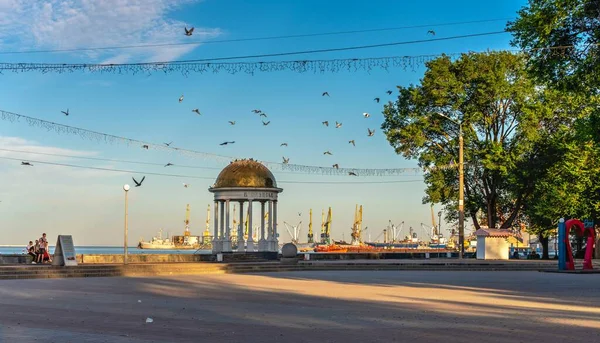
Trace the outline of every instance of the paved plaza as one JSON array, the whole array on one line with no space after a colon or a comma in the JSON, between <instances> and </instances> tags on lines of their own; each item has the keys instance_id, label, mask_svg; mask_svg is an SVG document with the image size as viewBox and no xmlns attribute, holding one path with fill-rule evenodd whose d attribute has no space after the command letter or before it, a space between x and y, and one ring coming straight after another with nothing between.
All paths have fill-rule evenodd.
<instances>
[{"instance_id":1,"label":"paved plaza","mask_svg":"<svg viewBox=\"0 0 600 343\"><path fill-rule=\"evenodd\" d=\"M497 342L600 342L600 274L578 275L532 272L355 271L315 271L282 273L207 275L151 278L84 278L33 280L0 280L0 341L5 342L247 342Z\"/></svg>"}]
</instances>

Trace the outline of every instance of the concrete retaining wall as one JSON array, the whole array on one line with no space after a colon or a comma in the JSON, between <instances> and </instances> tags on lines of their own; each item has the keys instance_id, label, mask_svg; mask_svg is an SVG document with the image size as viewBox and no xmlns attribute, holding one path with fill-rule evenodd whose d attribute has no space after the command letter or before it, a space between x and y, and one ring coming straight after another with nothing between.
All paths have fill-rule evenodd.
<instances>
[{"instance_id":1,"label":"concrete retaining wall","mask_svg":"<svg viewBox=\"0 0 600 343\"><path fill-rule=\"evenodd\" d=\"M18 254L13 254L9 255L0 255L0 265L3 264L31 264L31 263L33 259L32 257L28 255Z\"/></svg>"},{"instance_id":2,"label":"concrete retaining wall","mask_svg":"<svg viewBox=\"0 0 600 343\"><path fill-rule=\"evenodd\" d=\"M435 252L427 253L423 252L415 253L381 253L311 253L309 259L318 261L323 260L363 260L396 259L400 260L405 259L429 259L427 258L436 259L440 258L457 259L458 257L458 252ZM465 253L464 258L475 258L474 253ZM304 253L299 253L298 256L304 259Z\"/></svg>"},{"instance_id":3,"label":"concrete retaining wall","mask_svg":"<svg viewBox=\"0 0 600 343\"><path fill-rule=\"evenodd\" d=\"M180 263L203 262L216 262L217 258L216 255L198 254L130 254L128 257L128 262L133 264L146 263ZM241 253L223 253L223 262L257 262L274 260L278 260L278 254L271 252L258 252L249 254ZM122 254L77 254L76 259L79 264L123 264L124 258ZM0 255L0 265L5 264L31 264L33 258L29 255L17 254Z\"/></svg>"},{"instance_id":4,"label":"concrete retaining wall","mask_svg":"<svg viewBox=\"0 0 600 343\"><path fill-rule=\"evenodd\" d=\"M203 260L202 255L188 254L133 254L128 256L128 263L163 263L186 262L199 262ZM122 264L124 261L124 257L122 254L116 255L88 255L77 255L77 259L79 263L88 264Z\"/></svg>"}]
</instances>

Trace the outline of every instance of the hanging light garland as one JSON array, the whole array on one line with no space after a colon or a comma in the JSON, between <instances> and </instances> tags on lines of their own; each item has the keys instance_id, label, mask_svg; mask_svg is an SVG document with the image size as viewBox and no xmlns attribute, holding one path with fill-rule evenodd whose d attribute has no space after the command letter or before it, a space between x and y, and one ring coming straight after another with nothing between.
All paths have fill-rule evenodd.
<instances>
[{"instance_id":1,"label":"hanging light garland","mask_svg":"<svg viewBox=\"0 0 600 343\"><path fill-rule=\"evenodd\" d=\"M76 135L83 139L110 144L123 144L127 146L134 146L140 148L157 150L177 153L188 157L214 161L225 164L230 162L238 158L216 154L158 144L89 130L52 122L2 110L0 110L0 119L11 122L16 122L25 121L29 126L42 128L59 134ZM456 165L448 165L434 166L423 168L386 168L382 169L360 168L345 168L325 167L295 164L268 162L261 161L265 166L275 171L306 173L306 174L337 175L341 176L353 174L357 176L395 176L410 173L416 175L422 171L426 172L436 169L451 169L456 168Z\"/></svg>"},{"instance_id":2,"label":"hanging light garland","mask_svg":"<svg viewBox=\"0 0 600 343\"><path fill-rule=\"evenodd\" d=\"M78 72L129 74L151 74L156 72L171 73L176 72L187 76L191 73L227 73L231 74L244 73L252 75L258 72L268 72L289 71L301 73L335 73L345 71L349 72L398 69L414 71L428 62L443 56L457 57L463 53L451 53L427 55L332 59L310 60L237 62L220 62L226 60L244 59L251 57L272 57L298 54L306 52L287 53L207 59L163 62L130 63L114 64L74 63L0 63L0 75L4 71L11 71L16 73L35 72L60 74ZM575 46L559 46L555 47L539 48L525 50L501 50L508 52L529 55L543 52L553 55L564 56L567 50L573 50ZM313 51L318 52L335 51L341 49L326 49ZM467 53L475 53L473 50Z\"/></svg>"},{"instance_id":3,"label":"hanging light garland","mask_svg":"<svg viewBox=\"0 0 600 343\"><path fill-rule=\"evenodd\" d=\"M65 64L43 63L0 63L0 73L4 71L11 71L17 73L33 72L62 74L75 72L129 74L149 74L160 72L167 74L172 73L180 73L185 76L194 73L225 73L234 74L243 73L253 75L258 72L269 72L290 71L300 73L335 73L345 71L349 72L398 69L414 71L427 62L439 57L439 55L426 55L422 56L404 56L369 58L340 59L324 60L271 61L257 62L197 62L191 61L169 62L133 63L117 64Z\"/></svg>"}]
</instances>

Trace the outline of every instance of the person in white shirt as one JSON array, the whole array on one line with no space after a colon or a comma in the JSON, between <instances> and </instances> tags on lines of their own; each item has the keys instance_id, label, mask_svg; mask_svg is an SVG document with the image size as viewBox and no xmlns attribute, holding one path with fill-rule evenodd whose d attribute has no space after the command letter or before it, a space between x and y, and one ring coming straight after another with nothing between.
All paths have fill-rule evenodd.
<instances>
[{"instance_id":1,"label":"person in white shirt","mask_svg":"<svg viewBox=\"0 0 600 343\"><path fill-rule=\"evenodd\" d=\"M43 233L42 237L38 240L39 242L39 248L38 263L43 263L44 259L44 254L46 251L48 245L46 237L46 233Z\"/></svg>"},{"instance_id":2,"label":"person in white shirt","mask_svg":"<svg viewBox=\"0 0 600 343\"><path fill-rule=\"evenodd\" d=\"M33 257L32 264L35 264L35 260L37 256L36 257L35 250L35 246L34 246L32 241L29 241L29 243L26 247L26 250L27 254Z\"/></svg>"}]
</instances>

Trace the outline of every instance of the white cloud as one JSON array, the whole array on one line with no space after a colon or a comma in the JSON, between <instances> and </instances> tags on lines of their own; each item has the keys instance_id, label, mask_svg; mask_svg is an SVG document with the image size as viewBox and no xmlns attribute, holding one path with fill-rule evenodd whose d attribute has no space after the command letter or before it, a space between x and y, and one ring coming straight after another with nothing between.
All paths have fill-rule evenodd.
<instances>
[{"instance_id":1,"label":"white cloud","mask_svg":"<svg viewBox=\"0 0 600 343\"><path fill-rule=\"evenodd\" d=\"M66 149L55 147L39 145L37 142L28 140L18 137L14 137L0 136L0 157L6 157L24 159L30 159L34 160L39 159L50 162L63 161L70 158L68 157L54 156L53 155L78 156L92 156L96 155L96 152ZM21 151L34 152L39 154L32 154L24 153Z\"/></svg>"},{"instance_id":2,"label":"white cloud","mask_svg":"<svg viewBox=\"0 0 600 343\"><path fill-rule=\"evenodd\" d=\"M198 23L187 23L167 17L172 11L185 5L198 2L198 0L0 0L0 46L22 49L75 49L79 48L190 42L218 36L222 32L218 29L201 28ZM164 61L172 60L189 52L198 46L196 43L188 45L85 52L86 56L99 61L121 62L145 60ZM194 34L191 38L184 35L184 26L195 26Z\"/></svg>"},{"instance_id":3,"label":"white cloud","mask_svg":"<svg viewBox=\"0 0 600 343\"><path fill-rule=\"evenodd\" d=\"M101 170L80 168L42 163L36 161L44 162L98 167L99 168L113 169L115 166L106 162L94 161L86 161L75 157L90 157L97 156L98 152L58 148L60 147L47 146L41 145L34 141L27 140L19 137L12 137L0 136L0 161L4 167L9 167L0 173L0 178L15 180L23 176L24 170L28 173L34 172L44 176L44 178L33 181L29 181L30 183L43 184L48 180L55 182L57 177L62 181L67 181L74 178L80 179L85 178L99 178L117 176L121 176L121 173L111 172ZM21 161L27 161L34 165L34 167L21 166Z\"/></svg>"}]
</instances>

